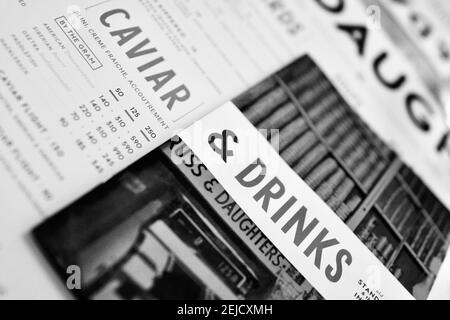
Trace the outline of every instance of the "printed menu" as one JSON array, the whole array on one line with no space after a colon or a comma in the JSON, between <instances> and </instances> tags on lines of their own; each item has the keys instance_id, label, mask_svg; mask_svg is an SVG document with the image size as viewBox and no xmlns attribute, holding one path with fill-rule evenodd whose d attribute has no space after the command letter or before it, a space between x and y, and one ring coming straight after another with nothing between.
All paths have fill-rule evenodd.
<instances>
[{"instance_id":1,"label":"printed menu","mask_svg":"<svg viewBox=\"0 0 450 320\"><path fill-rule=\"evenodd\" d=\"M170 138L178 131L296 57L298 51L309 36L301 18L292 8L292 2L273 8L268 1L165 1L157 0L109 1L50 1L46 2L20 1L5 1L0 4L1 12L8 12L0 22L0 166L5 200L0 211L10 213L1 226L2 255L15 257L17 242L24 253L14 262L2 257L0 285L5 288L14 287L15 276L2 278L20 264L24 268L23 273L33 274L42 268L38 262L29 263L30 245L24 239L34 225L114 175Z\"/></svg>"},{"instance_id":2,"label":"printed menu","mask_svg":"<svg viewBox=\"0 0 450 320\"><path fill-rule=\"evenodd\" d=\"M449 133L445 110L429 79L377 20L378 5L390 6L389 2L262 0L241 1L81 0L75 4L64 1L40 4L23 0L0 4L1 10L10 12L0 23L0 166L2 195L0 233L0 298L21 296L31 286L42 288L41 293L27 291L30 297L60 298L68 293L82 299L352 299L363 300L428 298L437 284L448 249L450 230L450 162ZM82 278L72 285L70 274L79 267ZM428 50L424 62L433 60Z\"/></svg>"}]
</instances>

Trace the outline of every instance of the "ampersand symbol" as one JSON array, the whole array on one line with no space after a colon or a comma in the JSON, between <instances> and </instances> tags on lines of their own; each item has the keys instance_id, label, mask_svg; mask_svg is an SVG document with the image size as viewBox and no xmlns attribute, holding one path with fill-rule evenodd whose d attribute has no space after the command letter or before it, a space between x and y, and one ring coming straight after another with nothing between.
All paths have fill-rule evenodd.
<instances>
[{"instance_id":1,"label":"ampersand symbol","mask_svg":"<svg viewBox=\"0 0 450 320\"><path fill-rule=\"evenodd\" d=\"M234 132L229 130L224 130L221 134L219 133L214 133L209 136L208 140L209 144L213 150L215 152L219 154L222 158L225 163L227 162L227 158L233 156L234 152L233 151L228 149L228 137L232 137L234 142L238 144L238 138ZM216 140L222 140L221 147L216 145Z\"/></svg>"}]
</instances>

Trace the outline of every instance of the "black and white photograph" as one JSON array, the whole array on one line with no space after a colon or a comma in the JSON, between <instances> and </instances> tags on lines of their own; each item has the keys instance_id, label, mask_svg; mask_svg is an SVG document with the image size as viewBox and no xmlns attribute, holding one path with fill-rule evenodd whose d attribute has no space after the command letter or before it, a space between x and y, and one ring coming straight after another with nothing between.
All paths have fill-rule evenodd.
<instances>
[{"instance_id":1,"label":"black and white photograph","mask_svg":"<svg viewBox=\"0 0 450 320\"><path fill-rule=\"evenodd\" d=\"M53 217L35 230L36 238L65 281L66 271L71 265L79 266L83 270L80 297L91 299L295 299L315 298L319 296L298 272L282 256L243 212L234 213L229 218L247 232L245 239L234 233L219 215L224 214L211 208L174 166L170 167L164 164L167 160L161 152L157 152L142 159L117 176ZM252 241L261 246L278 267L277 272L271 272L247 245Z\"/></svg>"},{"instance_id":2,"label":"black and white photograph","mask_svg":"<svg viewBox=\"0 0 450 320\"><path fill-rule=\"evenodd\" d=\"M82 296L86 298L149 299L311 299L322 298L252 222L214 178L207 168L180 138L174 138L160 150L149 155L45 222L35 230L37 239L50 260L54 262L64 281L67 277L66 269L75 264L83 270ZM416 299L426 299L445 257L450 233L450 213L423 183L363 122L350 108L310 56L304 56L233 100L256 127L268 130L279 128L279 154L358 237ZM209 196L198 193L202 188L211 189ZM186 290L174 285L178 280L186 285ZM182 163L178 165L173 155L180 157ZM211 181L202 183L196 177ZM189 168L189 175L180 167ZM213 208L208 202L217 204Z\"/></svg>"},{"instance_id":3,"label":"black and white photograph","mask_svg":"<svg viewBox=\"0 0 450 320\"><path fill-rule=\"evenodd\" d=\"M306 56L289 66L274 77L253 88L237 99L236 103L255 126L264 129L281 128L278 137L281 156L358 236L361 240L374 254L417 299L426 299L447 252L450 232L450 213L424 184L362 121L349 107L311 58Z\"/></svg>"},{"instance_id":4,"label":"black and white photograph","mask_svg":"<svg viewBox=\"0 0 450 320\"><path fill-rule=\"evenodd\" d=\"M104 300L143 300L168 317L187 318L278 316L311 301L450 300L450 2L446 0L313 0L71 0L7 0L0 2L0 155L0 300Z\"/></svg>"}]
</instances>

